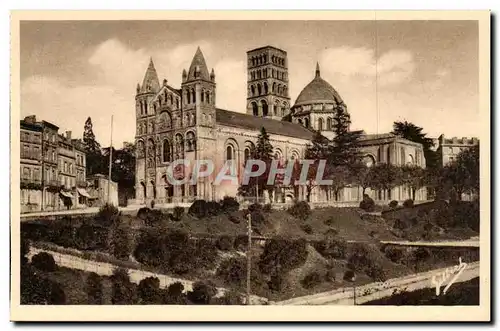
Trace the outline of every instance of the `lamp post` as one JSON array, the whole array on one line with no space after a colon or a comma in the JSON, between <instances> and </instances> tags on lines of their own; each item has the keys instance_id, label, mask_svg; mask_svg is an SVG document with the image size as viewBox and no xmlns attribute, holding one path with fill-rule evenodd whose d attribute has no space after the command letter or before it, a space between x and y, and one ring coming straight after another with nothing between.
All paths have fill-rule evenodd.
<instances>
[{"instance_id":1,"label":"lamp post","mask_svg":"<svg viewBox=\"0 0 500 331\"><path fill-rule=\"evenodd\" d=\"M113 114L111 117L111 128L110 139L109 158L109 171L108 176L107 195L107 203L110 204L111 204L110 199L110 187L112 171L112 146L113 126Z\"/></svg>"},{"instance_id":2,"label":"lamp post","mask_svg":"<svg viewBox=\"0 0 500 331\"><path fill-rule=\"evenodd\" d=\"M353 302L355 306L356 304L356 286L355 284L356 276L355 272L351 270L347 270L344 275L344 280L349 282L353 283Z\"/></svg>"}]
</instances>

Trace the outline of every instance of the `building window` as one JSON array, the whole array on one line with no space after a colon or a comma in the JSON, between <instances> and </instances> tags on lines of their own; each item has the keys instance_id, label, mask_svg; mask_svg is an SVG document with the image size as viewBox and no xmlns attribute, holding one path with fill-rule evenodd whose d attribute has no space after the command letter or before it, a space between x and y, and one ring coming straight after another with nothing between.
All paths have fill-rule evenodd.
<instances>
[{"instance_id":1,"label":"building window","mask_svg":"<svg viewBox=\"0 0 500 331\"><path fill-rule=\"evenodd\" d=\"M404 160L406 160L405 155L405 151L404 147L401 147L400 150L400 163L401 165L405 165L406 161Z\"/></svg>"},{"instance_id":2,"label":"building window","mask_svg":"<svg viewBox=\"0 0 500 331\"><path fill-rule=\"evenodd\" d=\"M232 145L228 145L226 148L226 161L230 160L234 160L235 158L235 154L234 149Z\"/></svg>"},{"instance_id":3,"label":"building window","mask_svg":"<svg viewBox=\"0 0 500 331\"><path fill-rule=\"evenodd\" d=\"M327 130L330 130L328 131L332 130L332 118L327 118Z\"/></svg>"},{"instance_id":4,"label":"building window","mask_svg":"<svg viewBox=\"0 0 500 331\"><path fill-rule=\"evenodd\" d=\"M186 135L186 149L188 152L191 151L195 151L196 147L196 141L194 133L190 131Z\"/></svg>"},{"instance_id":5,"label":"building window","mask_svg":"<svg viewBox=\"0 0 500 331\"><path fill-rule=\"evenodd\" d=\"M324 119L320 118L318 120L318 131L321 131L319 132L323 131L323 120Z\"/></svg>"},{"instance_id":6,"label":"building window","mask_svg":"<svg viewBox=\"0 0 500 331\"><path fill-rule=\"evenodd\" d=\"M163 143L163 162L170 162L171 160L171 150L170 143L167 141L169 140L164 140Z\"/></svg>"}]
</instances>

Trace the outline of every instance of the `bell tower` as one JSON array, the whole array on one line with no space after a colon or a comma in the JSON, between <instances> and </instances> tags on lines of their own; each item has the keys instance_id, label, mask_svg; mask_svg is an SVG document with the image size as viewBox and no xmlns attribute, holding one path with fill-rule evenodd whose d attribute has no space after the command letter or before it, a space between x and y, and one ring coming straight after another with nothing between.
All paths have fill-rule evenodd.
<instances>
[{"instance_id":1,"label":"bell tower","mask_svg":"<svg viewBox=\"0 0 500 331\"><path fill-rule=\"evenodd\" d=\"M290 105L287 52L269 45L261 48L254 49L247 52L247 113L254 116L265 117L280 120L290 113Z\"/></svg>"}]
</instances>

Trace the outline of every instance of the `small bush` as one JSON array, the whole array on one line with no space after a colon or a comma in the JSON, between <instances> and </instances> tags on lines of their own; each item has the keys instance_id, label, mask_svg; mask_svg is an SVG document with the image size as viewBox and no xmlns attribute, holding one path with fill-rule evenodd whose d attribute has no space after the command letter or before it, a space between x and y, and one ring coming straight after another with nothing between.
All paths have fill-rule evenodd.
<instances>
[{"instance_id":1,"label":"small bush","mask_svg":"<svg viewBox=\"0 0 500 331\"><path fill-rule=\"evenodd\" d=\"M313 229L311 225L307 224L303 224L302 223L301 228L306 234L311 234L313 233Z\"/></svg>"},{"instance_id":2,"label":"small bush","mask_svg":"<svg viewBox=\"0 0 500 331\"><path fill-rule=\"evenodd\" d=\"M283 278L280 274L273 274L272 276L271 274L270 280L268 283L268 287L271 291L275 292L279 292L283 291L285 283L284 279Z\"/></svg>"},{"instance_id":3,"label":"small bush","mask_svg":"<svg viewBox=\"0 0 500 331\"><path fill-rule=\"evenodd\" d=\"M186 294L182 293L184 292L184 286L181 282L176 282L172 284L164 291L164 295L162 299L162 304L168 304L185 305L188 303Z\"/></svg>"},{"instance_id":4,"label":"small bush","mask_svg":"<svg viewBox=\"0 0 500 331\"><path fill-rule=\"evenodd\" d=\"M133 304L135 300L135 290L134 286L130 281L129 275L127 270L122 269L118 268L113 273L111 277L112 285L112 304Z\"/></svg>"},{"instance_id":5,"label":"small bush","mask_svg":"<svg viewBox=\"0 0 500 331\"><path fill-rule=\"evenodd\" d=\"M375 203L373 199L366 194L363 196L363 200L360 203L359 207L365 211L368 212L373 212L375 209Z\"/></svg>"},{"instance_id":6,"label":"small bush","mask_svg":"<svg viewBox=\"0 0 500 331\"><path fill-rule=\"evenodd\" d=\"M217 241L217 248L222 251L228 251L232 249L233 245L233 241L231 237L227 236L221 236Z\"/></svg>"},{"instance_id":7,"label":"small bush","mask_svg":"<svg viewBox=\"0 0 500 331\"><path fill-rule=\"evenodd\" d=\"M238 201L233 197L225 196L221 202L221 207L223 212L228 213L237 212L239 209L240 205Z\"/></svg>"},{"instance_id":8,"label":"small bush","mask_svg":"<svg viewBox=\"0 0 500 331\"><path fill-rule=\"evenodd\" d=\"M206 203L206 209L207 216L216 216L222 213L223 211L222 207L221 206L218 202L213 201L209 201L207 202Z\"/></svg>"},{"instance_id":9,"label":"small bush","mask_svg":"<svg viewBox=\"0 0 500 331\"><path fill-rule=\"evenodd\" d=\"M299 202L295 202L293 206L288 209L288 212L293 216L297 218L302 220L306 220L309 216L311 212L311 210L309 204L305 201L297 201Z\"/></svg>"},{"instance_id":10,"label":"small bush","mask_svg":"<svg viewBox=\"0 0 500 331\"><path fill-rule=\"evenodd\" d=\"M263 253L262 253L258 264L261 271L266 274L280 274L302 266L305 262L308 256L307 245L305 239L293 240L278 238L274 238L266 242Z\"/></svg>"},{"instance_id":11,"label":"small bush","mask_svg":"<svg viewBox=\"0 0 500 331\"><path fill-rule=\"evenodd\" d=\"M103 303L103 289L102 278L97 274L93 272L91 272L87 278L86 283L86 291L88 299L88 304L93 305L91 304L98 305L99 305Z\"/></svg>"},{"instance_id":12,"label":"small bush","mask_svg":"<svg viewBox=\"0 0 500 331\"><path fill-rule=\"evenodd\" d=\"M301 283L304 288L309 289L310 289L322 283L322 279L321 275L317 272L312 272L307 275L304 278Z\"/></svg>"},{"instance_id":13,"label":"small bush","mask_svg":"<svg viewBox=\"0 0 500 331\"><path fill-rule=\"evenodd\" d=\"M122 225L118 225L112 230L111 248L112 254L118 259L124 260L128 260L129 256L132 252L132 243L131 232L129 228Z\"/></svg>"},{"instance_id":14,"label":"small bush","mask_svg":"<svg viewBox=\"0 0 500 331\"><path fill-rule=\"evenodd\" d=\"M36 268L42 271L51 272L55 271L57 266L53 257L51 254L45 252L41 252L32 257L32 259L31 264Z\"/></svg>"},{"instance_id":15,"label":"small bush","mask_svg":"<svg viewBox=\"0 0 500 331\"><path fill-rule=\"evenodd\" d=\"M66 304L66 296L64 291L60 284L52 281L51 283L50 292L49 302L47 302L51 305L62 305Z\"/></svg>"},{"instance_id":16,"label":"small bush","mask_svg":"<svg viewBox=\"0 0 500 331\"><path fill-rule=\"evenodd\" d=\"M387 278L385 273L382 267L378 265L372 264L371 266L365 269L365 273L375 281L380 282L382 282L386 280Z\"/></svg>"},{"instance_id":17,"label":"small bush","mask_svg":"<svg viewBox=\"0 0 500 331\"><path fill-rule=\"evenodd\" d=\"M183 294L184 290L184 286L183 284L179 282L176 282L172 284L167 288L167 294L170 296L180 296Z\"/></svg>"},{"instance_id":18,"label":"small bush","mask_svg":"<svg viewBox=\"0 0 500 331\"><path fill-rule=\"evenodd\" d=\"M184 215L185 211L183 207L176 206L175 208L174 206L173 212L171 218L174 221L181 221L181 220Z\"/></svg>"},{"instance_id":19,"label":"small bush","mask_svg":"<svg viewBox=\"0 0 500 331\"><path fill-rule=\"evenodd\" d=\"M414 201L412 199L408 199L403 202L403 207L406 208L410 208L414 206Z\"/></svg>"},{"instance_id":20,"label":"small bush","mask_svg":"<svg viewBox=\"0 0 500 331\"><path fill-rule=\"evenodd\" d=\"M352 270L346 270L343 277L343 280L348 282L352 282L356 279L356 275L354 271Z\"/></svg>"},{"instance_id":21,"label":"small bush","mask_svg":"<svg viewBox=\"0 0 500 331\"><path fill-rule=\"evenodd\" d=\"M222 262L217 270L217 274L228 284L237 285L242 284L246 278L247 268L246 264L246 260L239 258L231 258Z\"/></svg>"},{"instance_id":22,"label":"small bush","mask_svg":"<svg viewBox=\"0 0 500 331\"><path fill-rule=\"evenodd\" d=\"M188 214L192 215L200 219L206 217L207 215L207 202L204 200L195 200L190 207L188 211Z\"/></svg>"},{"instance_id":23,"label":"small bush","mask_svg":"<svg viewBox=\"0 0 500 331\"><path fill-rule=\"evenodd\" d=\"M258 203L253 203L255 204L252 204L248 206L248 210L250 213L253 212L258 211L262 211L263 207L262 205Z\"/></svg>"},{"instance_id":24,"label":"small bush","mask_svg":"<svg viewBox=\"0 0 500 331\"><path fill-rule=\"evenodd\" d=\"M325 280L328 282L334 282L336 279L336 273L334 269L330 269L326 272L325 276Z\"/></svg>"},{"instance_id":25,"label":"small bush","mask_svg":"<svg viewBox=\"0 0 500 331\"><path fill-rule=\"evenodd\" d=\"M385 256L393 262L396 263L400 263L405 254L404 253L404 249L388 245L385 247L383 247L383 252Z\"/></svg>"},{"instance_id":26,"label":"small bush","mask_svg":"<svg viewBox=\"0 0 500 331\"><path fill-rule=\"evenodd\" d=\"M143 207L139 209L137 213L137 218L142 219L140 220L146 221L148 214L149 216L150 209L146 207Z\"/></svg>"},{"instance_id":27,"label":"small bush","mask_svg":"<svg viewBox=\"0 0 500 331\"><path fill-rule=\"evenodd\" d=\"M265 204L262 209L263 212L266 213L271 213L272 211L272 206L269 202L268 204Z\"/></svg>"},{"instance_id":28,"label":"small bush","mask_svg":"<svg viewBox=\"0 0 500 331\"><path fill-rule=\"evenodd\" d=\"M346 257L347 248L347 244L346 240L329 238L329 239L318 242L314 244L315 249L323 256L326 258L343 259L347 258Z\"/></svg>"},{"instance_id":29,"label":"small bush","mask_svg":"<svg viewBox=\"0 0 500 331\"><path fill-rule=\"evenodd\" d=\"M335 219L332 217L329 218L324 221L325 226L326 225L327 226L331 226L335 225Z\"/></svg>"},{"instance_id":30,"label":"small bush","mask_svg":"<svg viewBox=\"0 0 500 331\"><path fill-rule=\"evenodd\" d=\"M389 207L392 209L394 209L398 207L398 201L394 200L393 200L389 203Z\"/></svg>"},{"instance_id":31,"label":"small bush","mask_svg":"<svg viewBox=\"0 0 500 331\"><path fill-rule=\"evenodd\" d=\"M161 304L160 290L159 292L160 280L156 277L148 277L141 280L137 288L140 299L142 304Z\"/></svg>"},{"instance_id":32,"label":"small bush","mask_svg":"<svg viewBox=\"0 0 500 331\"><path fill-rule=\"evenodd\" d=\"M338 230L334 228L329 228L331 229L326 230L324 234L326 239L329 240L333 239L334 238L338 235Z\"/></svg>"},{"instance_id":33,"label":"small bush","mask_svg":"<svg viewBox=\"0 0 500 331\"><path fill-rule=\"evenodd\" d=\"M106 204L100 208L98 213L97 216L97 220L101 225L105 226L109 226L114 223L115 219L119 216L119 212L118 208L111 204Z\"/></svg>"},{"instance_id":34,"label":"small bush","mask_svg":"<svg viewBox=\"0 0 500 331\"><path fill-rule=\"evenodd\" d=\"M193 284L193 289L190 293L189 291L187 296L189 301L196 305L205 305L210 304L213 297L217 292L215 287L209 283L203 282L197 282Z\"/></svg>"},{"instance_id":35,"label":"small bush","mask_svg":"<svg viewBox=\"0 0 500 331\"><path fill-rule=\"evenodd\" d=\"M264 224L266 220L264 215L262 211L260 210L256 210L251 212L251 217L252 227L258 227Z\"/></svg>"},{"instance_id":36,"label":"small bush","mask_svg":"<svg viewBox=\"0 0 500 331\"><path fill-rule=\"evenodd\" d=\"M237 236L234 242L234 248L239 251L246 251L248 246L248 236L244 235L240 235L238 236Z\"/></svg>"},{"instance_id":37,"label":"small bush","mask_svg":"<svg viewBox=\"0 0 500 331\"><path fill-rule=\"evenodd\" d=\"M228 215L229 222L230 221L235 224L239 224L241 222L241 218L239 213L237 212L233 212Z\"/></svg>"}]
</instances>

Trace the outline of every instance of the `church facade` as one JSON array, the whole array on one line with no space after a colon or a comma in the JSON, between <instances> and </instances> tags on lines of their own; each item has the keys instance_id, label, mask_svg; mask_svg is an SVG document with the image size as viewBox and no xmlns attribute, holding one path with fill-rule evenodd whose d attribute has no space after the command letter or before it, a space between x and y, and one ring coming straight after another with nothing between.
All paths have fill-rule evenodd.
<instances>
[{"instance_id":1,"label":"church facade","mask_svg":"<svg viewBox=\"0 0 500 331\"><path fill-rule=\"evenodd\" d=\"M213 68L210 72L202 52L198 47L188 70L183 70L181 88L173 88L165 78L161 84L151 58L142 83L137 85L136 96L136 204L149 204L152 200L157 204L172 202L191 201L195 199L218 200L226 196L236 196L239 185L236 181L224 181L215 186L214 181L218 171L229 159L235 167L236 176L242 173L244 163L256 141L262 127L268 132L276 159L286 160L302 158L316 131L331 139L333 135L333 120L336 107L346 107L337 91L321 77L320 68L318 64L313 79L301 92L292 106L290 101L287 52L271 46L266 46L247 52L247 112L238 112L216 108L216 75ZM400 165L412 163L425 167L422 145L388 134L377 135L363 135L361 144L366 163L387 162ZM215 166L215 171L212 175L178 185L169 182L167 172L172 162L180 159L186 160L192 164L197 160L211 160ZM377 200L406 200L410 193L402 188L396 188L383 196L376 192L367 192ZM295 199L306 199L306 189L295 190L289 189L273 196L274 202L283 202ZM361 188L349 187L341 191L340 198L345 201L358 201L362 199ZM328 201L329 197L326 192L315 188L309 197L311 202ZM418 190L416 199L425 199L425 190ZM188 179L192 173L185 167L182 177Z\"/></svg>"}]
</instances>

